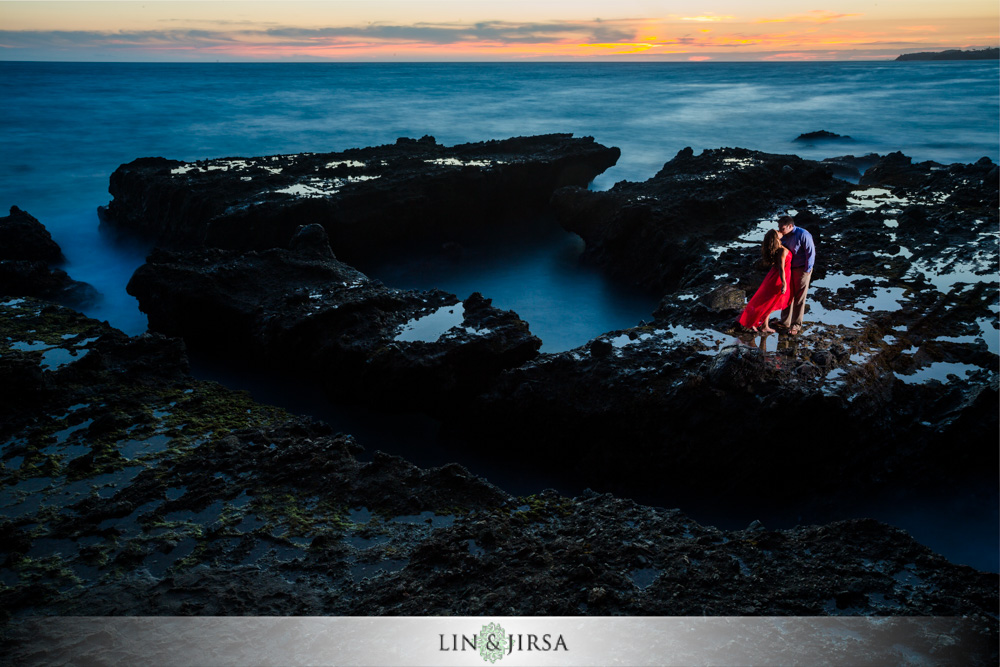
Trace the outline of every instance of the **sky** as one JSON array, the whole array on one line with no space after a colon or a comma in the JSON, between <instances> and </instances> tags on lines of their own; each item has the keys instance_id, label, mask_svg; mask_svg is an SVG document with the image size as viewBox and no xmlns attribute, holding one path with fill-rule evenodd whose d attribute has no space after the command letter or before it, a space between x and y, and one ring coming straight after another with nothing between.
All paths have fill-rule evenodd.
<instances>
[{"instance_id":1,"label":"sky","mask_svg":"<svg viewBox=\"0 0 1000 667\"><path fill-rule=\"evenodd\" d=\"M262 2L235 0L0 1L0 60L87 61L206 61L477 61L598 60L607 61L878 60L918 51L980 48L1000 45L1000 4L995 0L849 0L812 4L788 0L721 0L714 2L651 0L513 0L483 2L476 0L297 0Z\"/></svg>"}]
</instances>

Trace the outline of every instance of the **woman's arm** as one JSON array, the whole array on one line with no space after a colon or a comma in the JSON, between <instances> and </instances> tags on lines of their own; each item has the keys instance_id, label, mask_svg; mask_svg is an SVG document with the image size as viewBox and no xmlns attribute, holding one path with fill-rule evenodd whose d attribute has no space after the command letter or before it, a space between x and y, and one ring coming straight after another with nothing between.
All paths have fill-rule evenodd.
<instances>
[{"instance_id":1,"label":"woman's arm","mask_svg":"<svg viewBox=\"0 0 1000 667\"><path fill-rule=\"evenodd\" d=\"M786 259L790 252L790 251L782 247L780 257L780 267L779 271L782 284L781 294L785 294L788 289L788 283L785 270Z\"/></svg>"}]
</instances>

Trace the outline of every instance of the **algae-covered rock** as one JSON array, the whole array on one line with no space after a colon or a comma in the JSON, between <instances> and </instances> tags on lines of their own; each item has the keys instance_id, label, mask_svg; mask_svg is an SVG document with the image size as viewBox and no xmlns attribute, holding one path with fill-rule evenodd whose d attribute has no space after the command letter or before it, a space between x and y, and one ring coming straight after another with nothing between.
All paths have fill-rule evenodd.
<instances>
[{"instance_id":1,"label":"algae-covered rock","mask_svg":"<svg viewBox=\"0 0 1000 667\"><path fill-rule=\"evenodd\" d=\"M859 520L773 531L759 525L729 532L700 524L681 513L589 491L573 499L551 490L516 498L454 464L424 470L396 456L376 452L367 459L354 439L323 424L254 402L249 395L189 377L182 345L156 334L132 338L71 311L29 299L0 302L0 360L15 346L33 346L14 357L39 369L32 380L7 375L21 389L0 405L0 501L5 519L0 522L0 606L10 634L3 651L16 662L61 654L61 643L18 634L23 620L50 614L86 616L459 614L466 615L914 615L963 616L970 620L977 638L996 648L997 576L950 563L898 530L871 520Z\"/></svg>"}]
</instances>

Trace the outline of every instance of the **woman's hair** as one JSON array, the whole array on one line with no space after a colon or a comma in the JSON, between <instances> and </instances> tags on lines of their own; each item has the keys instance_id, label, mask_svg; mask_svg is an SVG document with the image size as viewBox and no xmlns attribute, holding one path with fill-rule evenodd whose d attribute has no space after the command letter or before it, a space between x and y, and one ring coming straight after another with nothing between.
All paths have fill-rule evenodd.
<instances>
[{"instance_id":1,"label":"woman's hair","mask_svg":"<svg viewBox=\"0 0 1000 667\"><path fill-rule=\"evenodd\" d=\"M767 232L763 241L761 249L762 255L762 264L767 267L775 265L780 261L782 246L778 237L778 230L772 229Z\"/></svg>"}]
</instances>

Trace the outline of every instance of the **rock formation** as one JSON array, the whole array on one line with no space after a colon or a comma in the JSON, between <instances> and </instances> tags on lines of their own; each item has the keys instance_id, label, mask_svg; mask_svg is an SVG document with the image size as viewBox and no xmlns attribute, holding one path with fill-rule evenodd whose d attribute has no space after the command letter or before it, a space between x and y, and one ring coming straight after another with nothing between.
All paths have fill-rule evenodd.
<instances>
[{"instance_id":1,"label":"rock formation","mask_svg":"<svg viewBox=\"0 0 1000 667\"><path fill-rule=\"evenodd\" d=\"M158 250L135 274L127 287L149 317L150 329L183 338L192 346L213 351L244 364L248 361L310 376L339 398L428 409L476 392L503 369L516 367L536 355L541 342L514 313L497 309L476 292L461 302L456 296L436 290L425 292L391 289L334 258L322 227L310 224L291 239L292 250L276 249L244 252L213 249L173 253Z\"/></svg>"},{"instance_id":2,"label":"rock formation","mask_svg":"<svg viewBox=\"0 0 1000 667\"><path fill-rule=\"evenodd\" d=\"M587 244L584 257L617 277L648 289L667 293L696 279L698 273L713 268L705 263L712 245L722 245L741 235L761 217L774 211L777 201L789 205L805 197L822 198L847 190L847 184L834 178L830 169L821 163L792 156L769 154L737 148L708 150L696 156L690 148L682 150L652 178L642 183L620 182L607 192L595 192L572 186L557 191L552 199L564 228L581 236Z\"/></svg>"},{"instance_id":3,"label":"rock formation","mask_svg":"<svg viewBox=\"0 0 1000 667\"><path fill-rule=\"evenodd\" d=\"M194 346L223 350L232 358L337 380L325 383L333 394L373 404L416 406L444 420L446 432L482 433L478 438L531 456L535 464L605 488L650 489L660 485L782 498L874 487L889 482L905 487L934 482L961 484L997 464L996 282L991 279L996 264L997 186L991 161L944 168L893 154L878 159L857 186L835 179L822 163L737 149L722 149L697 156L684 150L646 184L620 183L607 193L564 188L553 197L565 225L588 242L584 256L612 273L667 292L651 324L603 335L575 351L535 356L538 344L515 314L492 310L477 294L464 301L439 292L406 292L385 287L332 257L319 228L304 228L290 244L296 248L246 253L209 250L154 254L129 283L155 331L182 336ZM760 282L757 248L765 229L786 211L815 236L819 254L804 337L758 342L734 326L743 304ZM404 329L427 317L443 322L429 342L405 341ZM786 433L810 433L806 446Z\"/></svg>"},{"instance_id":4,"label":"rock formation","mask_svg":"<svg viewBox=\"0 0 1000 667\"><path fill-rule=\"evenodd\" d=\"M549 491L525 497L513 497L455 464L425 470L379 451L367 456L350 436L335 434L326 426L252 401L247 395L189 377L183 344L153 333L133 338L66 309L29 298L0 303L0 373L6 381L33 368L32 381L0 404L3 501L0 607L5 621L32 615L382 615L386 614L883 615L965 616L996 651L997 576L947 562L897 529L867 519L776 531L758 524L732 532L703 526L681 513L587 491L574 499ZM25 645L5 642L6 654L24 657ZM55 646L34 646L34 658Z\"/></svg>"},{"instance_id":5,"label":"rock formation","mask_svg":"<svg viewBox=\"0 0 1000 667\"><path fill-rule=\"evenodd\" d=\"M34 296L53 300L70 305L82 305L93 302L100 296L92 286L71 279L65 271L52 265L64 261L61 249L41 223L37 219L13 205L8 216L0 218L0 296Z\"/></svg>"},{"instance_id":6,"label":"rock formation","mask_svg":"<svg viewBox=\"0 0 1000 667\"><path fill-rule=\"evenodd\" d=\"M801 134L794 141L799 142L812 143L819 142L849 142L853 141L852 137L831 132L824 130L810 132Z\"/></svg>"},{"instance_id":7,"label":"rock formation","mask_svg":"<svg viewBox=\"0 0 1000 667\"><path fill-rule=\"evenodd\" d=\"M444 147L429 136L419 140L399 139L396 144L334 153L311 153L251 158L232 158L186 163L160 158L143 158L117 168L111 178L110 191L114 198L101 213L108 226L152 236L163 246L204 246L241 249L284 247L300 225L316 223L325 227L335 254L349 263L367 255L420 242L452 243L486 225L502 224L508 215L545 206L553 190L566 185L584 185L616 163L621 151L569 135L545 135Z\"/></svg>"}]
</instances>

